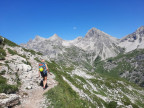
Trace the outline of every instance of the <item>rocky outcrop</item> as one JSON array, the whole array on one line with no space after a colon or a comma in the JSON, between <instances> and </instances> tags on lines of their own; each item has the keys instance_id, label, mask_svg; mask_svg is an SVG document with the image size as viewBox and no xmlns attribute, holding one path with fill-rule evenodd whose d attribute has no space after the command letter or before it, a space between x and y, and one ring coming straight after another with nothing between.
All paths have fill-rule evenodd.
<instances>
[{"instance_id":1,"label":"rocky outcrop","mask_svg":"<svg viewBox=\"0 0 144 108\"><path fill-rule=\"evenodd\" d=\"M39 83L41 82L42 78L38 77L38 64L39 62L42 58L47 60L48 61L50 60L45 56L40 55L42 54L36 54L38 53L30 50L24 49L18 46L13 47L6 45L5 45L3 49L4 51L5 49L6 55L5 60L0 61L0 75L2 75L2 79L4 76L4 80L5 78L7 84L11 87L11 85L18 87L20 96L19 98L17 94L2 94L0 100L0 108L3 107L9 107L17 105L20 101L22 103L20 104L27 103L28 98L32 98L34 101L32 93L36 91L38 92L39 90L43 91L43 89L40 85ZM37 102L38 105L41 100L45 100L45 98L43 97L43 93L45 92L40 92L39 95L40 96L42 97ZM55 81L52 77L51 79L53 81L50 87L54 87L56 84L55 85ZM50 78L49 77L48 82L50 82ZM36 108L36 107L30 107L32 108ZM26 98L27 98L27 100L23 99ZM51 78L52 76L52 75L50 76ZM0 89L2 88L3 90L2 86ZM7 89L6 87L5 91ZM41 104L44 105L44 104L45 103ZM38 106L37 108L40 108ZM36 37L39 38L41 37ZM15 93L17 93L16 91ZM36 93L35 95L37 95ZM26 106L25 108L27 108Z\"/></svg>"},{"instance_id":2,"label":"rocky outcrop","mask_svg":"<svg viewBox=\"0 0 144 108\"><path fill-rule=\"evenodd\" d=\"M15 94L7 94L1 93L0 96L0 108L5 108L9 107L7 108L12 107L16 105L20 104L19 96Z\"/></svg>"}]
</instances>

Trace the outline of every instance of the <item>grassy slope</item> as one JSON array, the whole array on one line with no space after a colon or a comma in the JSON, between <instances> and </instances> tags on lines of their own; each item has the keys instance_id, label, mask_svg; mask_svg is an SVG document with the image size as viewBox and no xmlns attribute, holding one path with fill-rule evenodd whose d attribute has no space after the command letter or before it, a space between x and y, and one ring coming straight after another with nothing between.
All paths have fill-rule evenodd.
<instances>
[{"instance_id":1,"label":"grassy slope","mask_svg":"<svg viewBox=\"0 0 144 108\"><path fill-rule=\"evenodd\" d=\"M54 107L55 108L81 108L90 106L94 106L91 103L85 100L81 99L77 93L71 88L69 84L68 84L62 79L62 75L64 75L65 76L63 72L61 70L60 72L60 67L54 62L47 62L50 70L56 75L56 79L59 83L58 86L57 86L50 90L46 93L48 99L50 99L52 107L53 105Z\"/></svg>"},{"instance_id":2,"label":"grassy slope","mask_svg":"<svg viewBox=\"0 0 144 108\"><path fill-rule=\"evenodd\" d=\"M75 68L71 67L67 68L66 67L57 65L55 62L47 62L49 68L56 76L56 80L60 83L54 88L53 88L46 93L47 98L50 99L51 103L52 106L48 106L50 107L54 106L54 108L70 108L93 107L91 108L99 106L100 107L106 106L104 107L108 108L115 108L117 105L117 101L123 102L121 103L124 104L118 107L121 108L127 105L131 105L135 108L138 108L138 106L143 107L144 107L144 103L141 103L143 102L139 100L144 100L143 95L138 92L142 90L142 89L134 84L130 83L127 81L125 81L125 80L103 75L99 75L96 73L91 73L89 74L95 77L95 78L86 79L81 76L76 75L72 76L71 75L71 71ZM65 82L62 78L62 76L63 76L67 79L76 87L80 90L81 90L90 97L93 101L93 103L92 103L86 98L80 98L78 94L70 87L70 85ZM112 101L107 102L105 101L101 98L98 96L102 96L107 98L111 100ZM97 91L96 92L88 82L89 81L90 82L96 87ZM132 102L130 97L135 98L135 102L134 103ZM133 90L131 91L126 87L130 87L129 86L133 88ZM116 92L117 90L121 90L116 95L115 94L115 90ZM124 84L119 83L119 82L123 82ZM116 99L114 98L114 94L116 97ZM86 86L87 88L83 87ZM141 98L141 99L139 98L140 96ZM103 86L102 88L100 87ZM101 79L102 77L102 81Z\"/></svg>"},{"instance_id":3,"label":"grassy slope","mask_svg":"<svg viewBox=\"0 0 144 108\"><path fill-rule=\"evenodd\" d=\"M7 84L7 80L3 77L0 75L0 93L8 93L8 94L10 93L14 93L18 91L18 85L11 85Z\"/></svg>"}]
</instances>

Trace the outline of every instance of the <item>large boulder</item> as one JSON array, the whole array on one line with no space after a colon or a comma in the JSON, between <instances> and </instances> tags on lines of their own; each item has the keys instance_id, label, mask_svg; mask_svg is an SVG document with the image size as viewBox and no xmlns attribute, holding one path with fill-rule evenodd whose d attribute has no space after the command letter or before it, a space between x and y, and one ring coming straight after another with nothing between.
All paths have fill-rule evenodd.
<instances>
[{"instance_id":1,"label":"large boulder","mask_svg":"<svg viewBox=\"0 0 144 108\"><path fill-rule=\"evenodd\" d=\"M0 96L0 108L2 108L7 107L5 108L9 107L12 107L19 104L20 103L19 96L16 94L7 94L1 93Z\"/></svg>"}]
</instances>

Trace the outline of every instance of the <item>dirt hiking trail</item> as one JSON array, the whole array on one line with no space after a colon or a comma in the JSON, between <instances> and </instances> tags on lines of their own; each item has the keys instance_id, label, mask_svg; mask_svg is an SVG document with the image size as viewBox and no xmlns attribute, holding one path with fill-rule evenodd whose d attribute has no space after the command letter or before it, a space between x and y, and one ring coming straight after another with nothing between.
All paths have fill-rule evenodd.
<instances>
[{"instance_id":1,"label":"dirt hiking trail","mask_svg":"<svg viewBox=\"0 0 144 108\"><path fill-rule=\"evenodd\" d=\"M52 88L57 85L57 83L52 77L51 79L51 75L48 75L48 80L47 81L48 85L47 89L43 90L43 87L40 86L36 89L34 89L31 91L32 92L27 95L29 96L23 99L22 100L21 104L19 106L13 107L16 108L42 108L44 106L45 100L43 94L45 93Z\"/></svg>"}]
</instances>

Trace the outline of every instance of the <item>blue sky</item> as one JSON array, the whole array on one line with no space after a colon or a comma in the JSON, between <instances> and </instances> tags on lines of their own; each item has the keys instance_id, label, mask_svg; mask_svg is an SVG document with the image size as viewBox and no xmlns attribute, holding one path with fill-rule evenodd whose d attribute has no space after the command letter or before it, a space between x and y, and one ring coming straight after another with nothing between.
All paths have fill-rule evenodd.
<instances>
[{"instance_id":1,"label":"blue sky","mask_svg":"<svg viewBox=\"0 0 144 108\"><path fill-rule=\"evenodd\" d=\"M22 43L26 43L29 39L33 39L37 35L47 38L51 37L55 33L59 35L62 38L66 40L70 40L74 39L79 36L85 36L88 30L95 27L115 37L120 38L135 31L140 26L144 25L144 0L0 0L0 35L1 35L17 43L18 44Z\"/></svg>"}]
</instances>

